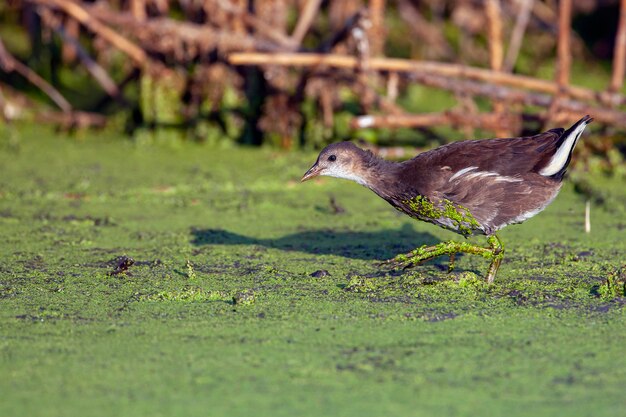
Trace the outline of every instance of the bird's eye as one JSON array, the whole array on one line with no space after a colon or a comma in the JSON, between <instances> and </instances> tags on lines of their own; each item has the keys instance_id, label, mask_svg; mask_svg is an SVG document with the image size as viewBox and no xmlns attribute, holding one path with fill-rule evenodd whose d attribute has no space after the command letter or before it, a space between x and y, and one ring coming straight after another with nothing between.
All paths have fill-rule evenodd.
<instances>
[{"instance_id":1,"label":"bird's eye","mask_svg":"<svg viewBox=\"0 0 626 417\"><path fill-rule=\"evenodd\" d=\"M327 160L332 162L336 161L337 157L336 159L336 155L331 155L327 158L329 159Z\"/></svg>"}]
</instances>

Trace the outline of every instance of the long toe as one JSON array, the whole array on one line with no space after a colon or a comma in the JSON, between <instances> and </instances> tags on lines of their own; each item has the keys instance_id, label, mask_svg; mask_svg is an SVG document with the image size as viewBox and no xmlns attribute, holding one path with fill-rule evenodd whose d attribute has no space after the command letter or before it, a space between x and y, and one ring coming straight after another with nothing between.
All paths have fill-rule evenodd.
<instances>
[{"instance_id":1,"label":"long toe","mask_svg":"<svg viewBox=\"0 0 626 417\"><path fill-rule=\"evenodd\" d=\"M414 259L415 255L412 253L407 254L402 254L395 257L379 263L378 266L387 268L392 269L406 269L417 265L423 262Z\"/></svg>"}]
</instances>

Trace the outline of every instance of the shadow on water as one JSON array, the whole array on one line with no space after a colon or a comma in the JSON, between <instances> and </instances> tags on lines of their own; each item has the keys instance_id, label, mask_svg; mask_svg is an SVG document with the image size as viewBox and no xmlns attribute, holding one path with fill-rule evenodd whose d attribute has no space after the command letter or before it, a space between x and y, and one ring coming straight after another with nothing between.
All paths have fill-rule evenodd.
<instances>
[{"instance_id":1,"label":"shadow on water","mask_svg":"<svg viewBox=\"0 0 626 417\"><path fill-rule=\"evenodd\" d=\"M429 233L415 232L410 224L405 224L397 230L386 230L374 232L362 232L323 230L309 230L271 239L259 239L246 236L220 229L207 229L191 228L192 239L191 243L198 246L210 244L231 245L256 245L288 251L299 251L314 254L331 254L344 256L349 258L369 260L381 260L391 258L399 253L403 253L425 244L436 244L439 240Z\"/></svg>"}]
</instances>

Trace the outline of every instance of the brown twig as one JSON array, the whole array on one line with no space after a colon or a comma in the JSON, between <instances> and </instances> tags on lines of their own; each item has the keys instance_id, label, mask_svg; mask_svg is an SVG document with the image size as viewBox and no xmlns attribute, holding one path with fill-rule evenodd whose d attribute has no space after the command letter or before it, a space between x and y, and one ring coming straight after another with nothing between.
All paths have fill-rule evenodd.
<instances>
[{"instance_id":1,"label":"brown twig","mask_svg":"<svg viewBox=\"0 0 626 417\"><path fill-rule=\"evenodd\" d=\"M153 18L143 22L139 22L128 13L120 13L110 9L106 4L100 3L92 6L86 6L84 10L124 32L130 33L135 37L138 44L147 51L151 51L169 56L180 63L186 63L200 56L205 56L216 49L221 52L248 50L267 51L275 51L286 49L279 44L247 35L224 30L215 29L211 26L179 21L164 17ZM57 0L33 0L37 1L59 1Z\"/></svg>"},{"instance_id":2,"label":"brown twig","mask_svg":"<svg viewBox=\"0 0 626 417\"><path fill-rule=\"evenodd\" d=\"M387 99L391 102L395 102L398 96L399 85L400 79L398 72L391 72L388 76L386 87L386 95Z\"/></svg>"},{"instance_id":3,"label":"brown twig","mask_svg":"<svg viewBox=\"0 0 626 417\"><path fill-rule=\"evenodd\" d=\"M349 37L355 27L359 25L366 12L363 8L345 20L343 24L330 38L323 42L320 46L315 49L319 53L331 51L335 46ZM314 68L303 70L296 85L295 92L293 95L294 101L299 101L303 100L306 88L313 75L317 73ZM328 111L328 102L322 101L323 107L323 111ZM325 112L324 119L328 121L328 116ZM330 83L326 83L326 86L333 85L332 80Z\"/></svg>"},{"instance_id":4,"label":"brown twig","mask_svg":"<svg viewBox=\"0 0 626 417\"><path fill-rule=\"evenodd\" d=\"M368 12L365 12L360 14L360 18L357 23L352 29L351 36L355 44L356 54L358 61L357 70L362 73L369 73L369 61L372 55L370 42L370 38L367 36L368 32L372 25Z\"/></svg>"},{"instance_id":5,"label":"brown twig","mask_svg":"<svg viewBox=\"0 0 626 417\"><path fill-rule=\"evenodd\" d=\"M144 50L125 38L93 16L81 5L72 1L66 0L26 0L30 2L60 10L71 16L93 32L96 33L112 45L127 55L138 65L144 65L147 61L148 57Z\"/></svg>"},{"instance_id":6,"label":"brown twig","mask_svg":"<svg viewBox=\"0 0 626 417\"><path fill-rule=\"evenodd\" d=\"M70 17L66 17L63 20L62 25L64 28L64 32L68 34L76 40L80 35L80 23L74 19ZM76 48L72 44L64 42L62 46L62 59L64 64L70 64L75 62L77 58L77 53Z\"/></svg>"},{"instance_id":7,"label":"brown twig","mask_svg":"<svg viewBox=\"0 0 626 417\"><path fill-rule=\"evenodd\" d=\"M99 65L96 61L92 59L77 40L66 32L63 26L56 17L45 8L42 10L38 11L44 21L46 21L55 32L61 37L65 44L71 46L82 63L83 63L87 70L109 96L117 98L121 98L120 91L116 84L103 67Z\"/></svg>"},{"instance_id":8,"label":"brown twig","mask_svg":"<svg viewBox=\"0 0 626 417\"><path fill-rule=\"evenodd\" d=\"M392 128L405 127L409 128L426 127L440 125L465 126L490 130L498 130L515 125L519 125L519 117L515 116L492 113L482 113L473 115L457 111L443 111L445 112L404 115L369 115L356 117L352 122L352 127L356 129L373 127L380 128Z\"/></svg>"},{"instance_id":9,"label":"brown twig","mask_svg":"<svg viewBox=\"0 0 626 417\"><path fill-rule=\"evenodd\" d=\"M247 25L252 28L260 34L270 40L278 43L288 50L297 50L299 45L290 37L281 31L277 30L266 22L249 13L243 8L235 4L228 0L222 0L218 2L219 7L231 13L237 14L245 23Z\"/></svg>"},{"instance_id":10,"label":"brown twig","mask_svg":"<svg viewBox=\"0 0 626 417\"><path fill-rule=\"evenodd\" d=\"M65 129L78 129L90 127L101 128L105 127L108 118L100 114L77 111L70 113L63 113L47 111L37 112L35 117L36 121L43 123L51 123L60 126Z\"/></svg>"},{"instance_id":11,"label":"brown twig","mask_svg":"<svg viewBox=\"0 0 626 417\"><path fill-rule=\"evenodd\" d=\"M539 20L543 24L547 26L553 25L556 19L556 14L553 8L553 3L555 2L548 3L541 1L536 1L533 5L532 13L535 18Z\"/></svg>"},{"instance_id":12,"label":"brown twig","mask_svg":"<svg viewBox=\"0 0 626 417\"><path fill-rule=\"evenodd\" d=\"M64 112L69 113L72 111L72 107L68 101L64 98L62 94L45 80L27 66L12 56L5 47L1 39L0 40L0 69L8 73L15 71L41 90Z\"/></svg>"},{"instance_id":13,"label":"brown twig","mask_svg":"<svg viewBox=\"0 0 626 417\"><path fill-rule=\"evenodd\" d=\"M385 39L384 16L385 6L386 0L369 0L368 14L370 19L371 25L369 29L369 34L370 52L372 56L378 56L383 55Z\"/></svg>"},{"instance_id":14,"label":"brown twig","mask_svg":"<svg viewBox=\"0 0 626 417\"><path fill-rule=\"evenodd\" d=\"M361 91L361 96L367 96L371 99L369 102L365 103L367 107L374 105L387 113L395 115L401 115L406 113L403 109L387 97L381 95L376 91L378 90L371 85L373 84L366 79L358 81L354 88Z\"/></svg>"},{"instance_id":15,"label":"brown twig","mask_svg":"<svg viewBox=\"0 0 626 417\"><path fill-rule=\"evenodd\" d=\"M613 60L612 77L609 87L609 91L613 93L618 92L622 87L624 81L624 77L626 60L626 0L621 0L620 5L620 11L618 27L615 43Z\"/></svg>"},{"instance_id":16,"label":"brown twig","mask_svg":"<svg viewBox=\"0 0 626 417\"><path fill-rule=\"evenodd\" d=\"M435 74L448 77L462 78L492 83L492 84L526 89L554 95L559 91L559 87L552 81L539 79L527 76L497 72L491 70L454 64L426 61L416 61L403 59L371 57L368 64L370 69L380 71L392 71L417 74ZM352 56L335 54L287 53L233 53L228 56L229 62L233 65L271 65L301 67L327 67L353 69L357 68L359 64L357 58ZM600 96L598 92L585 88L573 86L566 86L563 92L574 99L593 102L598 100ZM619 104L626 103L626 98L622 95L618 95Z\"/></svg>"},{"instance_id":17,"label":"brown twig","mask_svg":"<svg viewBox=\"0 0 626 417\"><path fill-rule=\"evenodd\" d=\"M571 0L559 0L558 28L556 73L555 76L558 89L548 110L545 119L547 124L551 122L558 113L560 103L566 94L566 90L569 84L571 61L571 44L570 40L571 24L571 17L572 7Z\"/></svg>"},{"instance_id":18,"label":"brown twig","mask_svg":"<svg viewBox=\"0 0 626 417\"><path fill-rule=\"evenodd\" d=\"M398 8L400 15L409 25L410 30L427 45L428 56L433 56L433 50L437 56L442 56L446 58L450 58L454 56L454 52L452 48L441 30L441 26L433 24L424 17L414 3L408 0L399 0L398 4Z\"/></svg>"},{"instance_id":19,"label":"brown twig","mask_svg":"<svg viewBox=\"0 0 626 417\"><path fill-rule=\"evenodd\" d=\"M107 122L107 118L100 114L77 111L68 112L49 110L43 110L35 104L32 100L22 93L6 85L0 84L0 96L5 99L4 107L0 106L0 111L4 111L2 115L9 121L18 120L27 122L46 123L53 124L65 129L84 127L104 127Z\"/></svg>"},{"instance_id":20,"label":"brown twig","mask_svg":"<svg viewBox=\"0 0 626 417\"><path fill-rule=\"evenodd\" d=\"M551 95L522 91L507 87L497 86L466 80L453 80L437 75L414 75L410 79L425 85L450 91L455 93L479 96L503 101L507 103L529 106L548 107L552 101ZM610 125L626 127L626 113L603 106L593 106L583 102L565 99L560 102L559 120L573 122L578 120L581 114L591 114L596 121ZM538 120L546 120L541 115Z\"/></svg>"},{"instance_id":21,"label":"brown twig","mask_svg":"<svg viewBox=\"0 0 626 417\"><path fill-rule=\"evenodd\" d=\"M571 57L571 43L570 38L571 24L572 4L572 0L559 0L559 7L558 23L557 66L557 71L556 80L559 87L564 89L568 86L570 77Z\"/></svg>"},{"instance_id":22,"label":"brown twig","mask_svg":"<svg viewBox=\"0 0 626 417\"><path fill-rule=\"evenodd\" d=\"M487 18L489 48L490 68L495 72L501 72L503 63L503 46L502 23L502 14L499 0L486 0L485 5L485 10ZM495 124L495 132L497 136L510 136L510 131L505 124ZM495 114L503 115L506 109L501 101L493 100L493 110Z\"/></svg>"},{"instance_id":23,"label":"brown twig","mask_svg":"<svg viewBox=\"0 0 626 417\"><path fill-rule=\"evenodd\" d=\"M489 48L490 68L495 71L500 71L502 67L503 59L502 25L501 12L500 4L499 0L485 0L485 10L487 18Z\"/></svg>"},{"instance_id":24,"label":"brown twig","mask_svg":"<svg viewBox=\"0 0 626 417\"><path fill-rule=\"evenodd\" d=\"M507 72L511 72L513 69L517 60L524 36L530 17L533 6L534 0L518 0L519 8L514 28L512 32L503 66L503 71Z\"/></svg>"},{"instance_id":25,"label":"brown twig","mask_svg":"<svg viewBox=\"0 0 626 417\"><path fill-rule=\"evenodd\" d=\"M147 19L146 4L146 0L130 0L130 8L131 12L135 19L139 21L144 21Z\"/></svg>"},{"instance_id":26,"label":"brown twig","mask_svg":"<svg viewBox=\"0 0 626 417\"><path fill-rule=\"evenodd\" d=\"M319 8L321 4L321 0L308 0L305 5L303 10L298 20L295 28L291 36L291 40L294 44L300 46L306 34L309 30L318 12Z\"/></svg>"}]
</instances>

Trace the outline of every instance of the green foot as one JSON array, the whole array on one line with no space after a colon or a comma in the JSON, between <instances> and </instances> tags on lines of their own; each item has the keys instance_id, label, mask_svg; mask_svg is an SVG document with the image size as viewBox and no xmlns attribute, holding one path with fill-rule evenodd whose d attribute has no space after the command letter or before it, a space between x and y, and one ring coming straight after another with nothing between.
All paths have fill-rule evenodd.
<instances>
[{"instance_id":1,"label":"green foot","mask_svg":"<svg viewBox=\"0 0 626 417\"><path fill-rule=\"evenodd\" d=\"M504 256L504 247L502 243L498 237L495 234L488 237L488 242L490 246L491 252L491 261L486 278L487 283L493 283L496 273L500 266L502 260Z\"/></svg>"},{"instance_id":2,"label":"green foot","mask_svg":"<svg viewBox=\"0 0 626 417\"><path fill-rule=\"evenodd\" d=\"M405 254L401 254L387 261L383 262L383 265L394 267L400 267L404 269L418 265L431 259L447 254L450 258L448 271L451 272L454 268L455 255L460 252L478 255L491 260L486 279L487 283L492 283L494 280L504 254L504 249L502 243L496 235L492 235L488 237L489 248L487 248L465 242L446 241L435 245L429 246L425 245Z\"/></svg>"}]
</instances>

